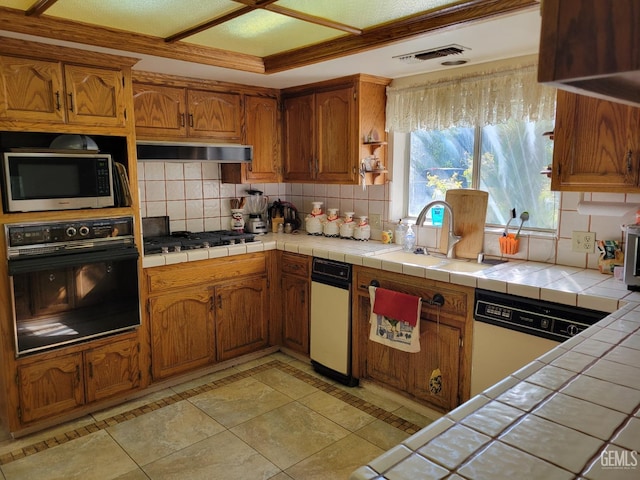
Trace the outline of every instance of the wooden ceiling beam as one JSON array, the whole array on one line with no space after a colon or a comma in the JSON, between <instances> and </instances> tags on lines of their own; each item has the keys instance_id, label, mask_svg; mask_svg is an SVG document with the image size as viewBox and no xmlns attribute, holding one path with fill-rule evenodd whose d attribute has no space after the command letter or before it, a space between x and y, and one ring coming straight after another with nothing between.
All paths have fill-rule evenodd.
<instances>
[{"instance_id":1,"label":"wooden ceiling beam","mask_svg":"<svg viewBox=\"0 0 640 480\"><path fill-rule=\"evenodd\" d=\"M264 9L283 15L301 20L318 25L342 31L354 35L362 35L362 30L355 27L337 22L321 17L311 15L298 11L276 5L269 5Z\"/></svg>"},{"instance_id":2,"label":"wooden ceiling beam","mask_svg":"<svg viewBox=\"0 0 640 480\"><path fill-rule=\"evenodd\" d=\"M39 16L52 6L58 1L56 0L38 0L30 7L25 12L25 16Z\"/></svg>"},{"instance_id":3,"label":"wooden ceiling beam","mask_svg":"<svg viewBox=\"0 0 640 480\"><path fill-rule=\"evenodd\" d=\"M245 6L216 18L209 20L198 25L184 30L165 38L165 42L172 43L209 29L255 10L253 7Z\"/></svg>"},{"instance_id":4,"label":"wooden ceiling beam","mask_svg":"<svg viewBox=\"0 0 640 480\"><path fill-rule=\"evenodd\" d=\"M452 28L533 7L539 8L539 0L471 0L467 2L415 15L377 27L366 29L358 36L348 36L278 54L263 57L266 74L275 73L316 63L359 53L395 43L423 34L447 28Z\"/></svg>"}]
</instances>

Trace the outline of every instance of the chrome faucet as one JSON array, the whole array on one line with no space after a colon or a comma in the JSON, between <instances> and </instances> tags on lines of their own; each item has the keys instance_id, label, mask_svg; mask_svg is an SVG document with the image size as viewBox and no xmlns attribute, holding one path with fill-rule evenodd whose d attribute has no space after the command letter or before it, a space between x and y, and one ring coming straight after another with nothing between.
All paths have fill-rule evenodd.
<instances>
[{"instance_id":1,"label":"chrome faucet","mask_svg":"<svg viewBox=\"0 0 640 480\"><path fill-rule=\"evenodd\" d=\"M426 205L421 211L417 217L415 225L418 226L422 226L424 222L427 213L432 206L440 205L444 207L446 212L448 212L449 216L448 244L447 247L447 258L455 259L453 251L455 244L459 242L463 237L454 234L454 214L450 205L445 200L434 200Z\"/></svg>"}]
</instances>

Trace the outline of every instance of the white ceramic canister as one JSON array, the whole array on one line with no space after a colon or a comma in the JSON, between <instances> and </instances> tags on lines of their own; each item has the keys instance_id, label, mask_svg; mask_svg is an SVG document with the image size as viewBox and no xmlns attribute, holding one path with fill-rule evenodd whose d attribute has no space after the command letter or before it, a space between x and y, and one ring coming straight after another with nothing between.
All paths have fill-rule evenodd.
<instances>
[{"instance_id":1,"label":"white ceramic canister","mask_svg":"<svg viewBox=\"0 0 640 480\"><path fill-rule=\"evenodd\" d=\"M368 223L366 216L359 216L360 219L358 223L354 228L354 235L353 235L355 239L364 241L369 240L370 236L370 226Z\"/></svg>"},{"instance_id":2,"label":"white ceramic canister","mask_svg":"<svg viewBox=\"0 0 640 480\"><path fill-rule=\"evenodd\" d=\"M315 235L322 235L323 231L323 223L326 219L326 215L323 214L321 208L323 202L312 202L312 212L305 217L305 229L308 234Z\"/></svg>"},{"instance_id":3,"label":"white ceramic canister","mask_svg":"<svg viewBox=\"0 0 640 480\"><path fill-rule=\"evenodd\" d=\"M354 227L357 225L353 218L356 212L345 212L345 217L342 224L340 226L339 232L341 238L353 238L354 232Z\"/></svg>"},{"instance_id":4,"label":"white ceramic canister","mask_svg":"<svg viewBox=\"0 0 640 480\"><path fill-rule=\"evenodd\" d=\"M239 232L243 232L245 224L244 217L244 209L231 209L231 215L230 226L231 230Z\"/></svg>"},{"instance_id":5,"label":"white ceramic canister","mask_svg":"<svg viewBox=\"0 0 640 480\"><path fill-rule=\"evenodd\" d=\"M325 236L332 237L337 237L339 234L339 229L341 221L338 216L338 209L334 208L329 208L328 210L327 217L323 224L323 232Z\"/></svg>"}]
</instances>

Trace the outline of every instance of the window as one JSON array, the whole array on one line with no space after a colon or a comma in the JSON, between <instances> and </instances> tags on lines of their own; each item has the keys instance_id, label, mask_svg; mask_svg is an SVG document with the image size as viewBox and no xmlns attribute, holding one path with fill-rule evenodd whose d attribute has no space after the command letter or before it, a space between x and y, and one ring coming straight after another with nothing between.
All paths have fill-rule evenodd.
<instances>
[{"instance_id":1,"label":"window","mask_svg":"<svg viewBox=\"0 0 640 480\"><path fill-rule=\"evenodd\" d=\"M477 188L489 192L489 199L486 224L504 227L515 207L518 216L525 211L529 212L529 219L525 226L530 229L556 230L558 222L558 194L550 191L550 180L539 172L551 162L553 143L542 133L553 129L552 121L536 121L509 120L503 123L481 127L456 127L443 130L414 130L410 136L410 159L408 201L408 216L417 216L421 209L431 200L444 198L448 188Z\"/></svg>"}]
</instances>

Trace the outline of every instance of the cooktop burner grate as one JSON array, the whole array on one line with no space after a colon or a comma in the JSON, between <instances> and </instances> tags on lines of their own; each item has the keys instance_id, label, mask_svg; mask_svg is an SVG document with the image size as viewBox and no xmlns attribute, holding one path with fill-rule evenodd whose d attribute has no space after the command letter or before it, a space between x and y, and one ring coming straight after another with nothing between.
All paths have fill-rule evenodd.
<instances>
[{"instance_id":1,"label":"cooktop burner grate","mask_svg":"<svg viewBox=\"0 0 640 480\"><path fill-rule=\"evenodd\" d=\"M145 237L143 242L144 254L147 255L151 254L175 252L186 250L247 243L255 241L255 235L248 233L239 232L230 230L218 230L216 231L197 232L181 231L176 231L169 235L163 236Z\"/></svg>"}]
</instances>

